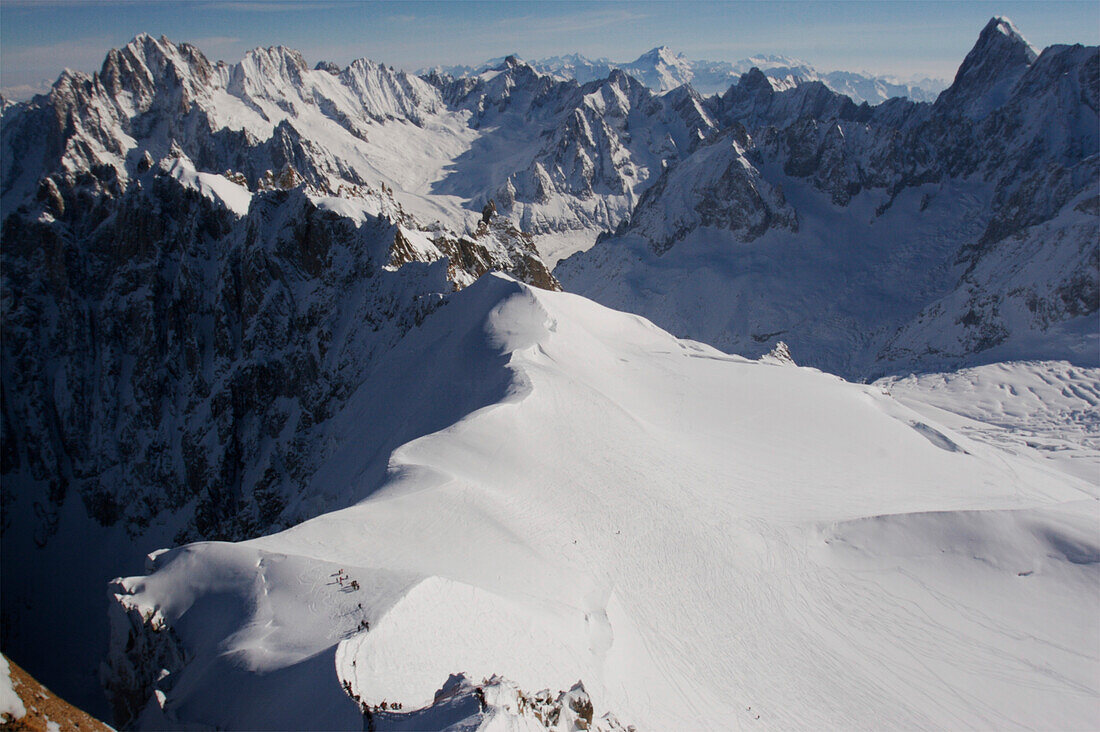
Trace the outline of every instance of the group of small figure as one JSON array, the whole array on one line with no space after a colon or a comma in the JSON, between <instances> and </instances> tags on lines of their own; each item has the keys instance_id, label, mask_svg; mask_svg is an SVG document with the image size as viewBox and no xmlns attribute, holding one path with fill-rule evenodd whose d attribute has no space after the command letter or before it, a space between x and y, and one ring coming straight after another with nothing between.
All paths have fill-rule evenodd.
<instances>
[{"instance_id":1,"label":"group of small figure","mask_svg":"<svg viewBox=\"0 0 1100 732\"><path fill-rule=\"evenodd\" d=\"M346 586L352 591L357 591L361 588L357 580L350 580L349 576L342 567L336 572L329 576L335 577L337 584L342 588ZM369 623L366 618L362 618L359 622L358 626L358 630L369 630ZM356 604L358 609L362 614L363 609L362 602Z\"/></svg>"},{"instance_id":2,"label":"group of small figure","mask_svg":"<svg viewBox=\"0 0 1100 732\"><path fill-rule=\"evenodd\" d=\"M376 729L375 725L374 714L378 712L395 711L400 711L404 706L398 702L388 702L384 700L379 704L371 705L363 701L353 690L349 680L344 680L342 684L345 691L349 696L358 703L366 722L366 728L368 732L372 732Z\"/></svg>"},{"instance_id":3,"label":"group of small figure","mask_svg":"<svg viewBox=\"0 0 1100 732\"><path fill-rule=\"evenodd\" d=\"M337 584L342 587L345 587L344 583L349 581L349 577L342 568L330 576L335 576ZM357 580L350 580L348 586L354 591L359 591L360 586Z\"/></svg>"},{"instance_id":4,"label":"group of small figure","mask_svg":"<svg viewBox=\"0 0 1100 732\"><path fill-rule=\"evenodd\" d=\"M402 709L402 704L398 702L389 703L384 700L379 704L371 706L371 712L399 710Z\"/></svg>"},{"instance_id":5,"label":"group of small figure","mask_svg":"<svg viewBox=\"0 0 1100 732\"><path fill-rule=\"evenodd\" d=\"M367 722L367 729L372 732L375 728L373 716L376 712L397 711L402 709L403 705L398 702L388 702L384 700L379 704L371 705L366 703L353 691L350 681L344 680L342 683L344 689L347 694L360 705L361 710Z\"/></svg>"}]
</instances>

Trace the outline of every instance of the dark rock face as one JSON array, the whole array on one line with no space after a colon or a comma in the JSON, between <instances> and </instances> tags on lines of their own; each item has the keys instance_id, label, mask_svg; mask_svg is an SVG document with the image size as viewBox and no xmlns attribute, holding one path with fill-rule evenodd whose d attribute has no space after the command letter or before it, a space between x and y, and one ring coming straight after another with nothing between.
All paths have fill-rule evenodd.
<instances>
[{"instance_id":1,"label":"dark rock face","mask_svg":"<svg viewBox=\"0 0 1100 732\"><path fill-rule=\"evenodd\" d=\"M238 539L298 522L311 514L296 497L324 457L315 433L361 382L375 354L389 347L441 302L446 293L495 268L539 286L560 289L525 234L500 218L467 238L423 229L386 194L375 194L388 211L360 224L318 208L296 187L300 180L291 164L260 187L243 219L178 182L145 153L139 174L123 192L112 169L100 168L76 176L56 175L41 179L34 210L23 207L7 216L3 225L3 502L11 506L17 494L35 494L35 540L42 546L56 529L60 507L74 490L96 521L138 535L161 513L186 516L176 540ZM435 243L427 249L410 247L402 229Z\"/></svg>"},{"instance_id":2,"label":"dark rock face","mask_svg":"<svg viewBox=\"0 0 1100 732\"><path fill-rule=\"evenodd\" d=\"M87 215L46 223L13 214L5 221L3 374L5 425L5 493L44 486L39 537L45 543L67 490L75 489L97 521L139 534L160 511L176 512L194 501L193 515L178 537L233 539L299 521L303 516L285 508L315 467L319 456L310 445L313 429L337 410L367 369L372 353L391 344L429 312L451 286L440 270L428 267L416 275L384 269L392 226L382 219L359 226L316 207L300 192L275 192L257 197L248 216L242 220L164 175L148 176L117 199L101 200Z\"/></svg>"},{"instance_id":3,"label":"dark rock face","mask_svg":"<svg viewBox=\"0 0 1100 732\"><path fill-rule=\"evenodd\" d=\"M482 224L488 224L496 213L496 206L494 201L491 198L488 203L482 208L482 218L481 220Z\"/></svg>"},{"instance_id":4,"label":"dark rock face","mask_svg":"<svg viewBox=\"0 0 1100 732\"><path fill-rule=\"evenodd\" d=\"M990 113L1004 104L1015 85L1036 59L1037 55L1009 21L1003 18L992 18L982 31L974 47L963 61L951 86L940 95L935 106L977 121Z\"/></svg>"}]
</instances>

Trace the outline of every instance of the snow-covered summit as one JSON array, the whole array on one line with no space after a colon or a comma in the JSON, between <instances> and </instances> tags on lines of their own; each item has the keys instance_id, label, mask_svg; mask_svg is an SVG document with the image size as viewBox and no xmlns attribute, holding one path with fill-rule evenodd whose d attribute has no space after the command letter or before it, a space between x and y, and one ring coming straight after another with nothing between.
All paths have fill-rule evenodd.
<instances>
[{"instance_id":1,"label":"snow-covered summit","mask_svg":"<svg viewBox=\"0 0 1100 732\"><path fill-rule=\"evenodd\" d=\"M694 74L692 65L686 57L665 46L658 46L642 54L634 61L621 67L626 72L637 78L647 86L659 92L664 92L692 81Z\"/></svg>"}]
</instances>

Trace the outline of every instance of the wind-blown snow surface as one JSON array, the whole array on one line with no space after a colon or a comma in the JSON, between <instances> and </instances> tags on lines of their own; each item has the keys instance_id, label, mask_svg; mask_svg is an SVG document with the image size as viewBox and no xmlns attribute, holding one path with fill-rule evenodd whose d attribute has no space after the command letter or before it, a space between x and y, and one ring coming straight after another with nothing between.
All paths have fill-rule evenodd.
<instances>
[{"instance_id":1,"label":"wind-blown snow surface","mask_svg":"<svg viewBox=\"0 0 1100 732\"><path fill-rule=\"evenodd\" d=\"M1011 452L1031 453L1069 473L1091 482L1095 494L1100 494L1100 370L1060 362L1013 362L992 364L951 372L885 378L876 383L904 404L974 439L1000 446Z\"/></svg>"},{"instance_id":2,"label":"wind-blown snow surface","mask_svg":"<svg viewBox=\"0 0 1100 732\"><path fill-rule=\"evenodd\" d=\"M349 438L324 477L334 489L368 498L275 535L237 544L198 543L155 555L149 576L118 580L112 654L105 675L116 694L157 686L137 726L358 728L362 721L342 682L369 704L399 701L407 711L428 705L452 673L478 679L499 673L528 691L566 689L582 679L599 716L610 709L621 722L649 729L967 727L1093 728L1100 724L1100 633L1094 613L1100 594L1100 506L1089 483L1025 454L1013 455L906 407L878 386L855 385L811 369L747 360L671 336L646 321L568 294L540 292L499 276L487 276L455 296L389 353L342 417ZM460 420L394 450L381 485L362 485L378 420L412 423L476 384ZM140 680L140 649L163 660L168 673Z\"/></svg>"}]
</instances>

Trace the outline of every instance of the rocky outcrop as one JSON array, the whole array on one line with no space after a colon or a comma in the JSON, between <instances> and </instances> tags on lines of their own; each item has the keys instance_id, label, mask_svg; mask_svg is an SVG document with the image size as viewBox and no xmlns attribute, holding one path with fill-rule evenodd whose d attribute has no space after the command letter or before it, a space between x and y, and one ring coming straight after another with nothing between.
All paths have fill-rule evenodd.
<instances>
[{"instance_id":1,"label":"rocky outcrop","mask_svg":"<svg viewBox=\"0 0 1100 732\"><path fill-rule=\"evenodd\" d=\"M363 705L364 728L370 730L418 728L447 729L481 729L488 723L516 727L552 730L556 732L633 732L634 725L624 725L610 711L596 717L592 699L580 680L568 690L554 693L547 689L532 693L524 690L508 679L495 675L476 684L463 673L452 675L436 693L433 703L422 709L405 711L398 705ZM349 688L348 693L356 698Z\"/></svg>"},{"instance_id":2,"label":"rocky outcrop","mask_svg":"<svg viewBox=\"0 0 1100 732\"><path fill-rule=\"evenodd\" d=\"M150 700L163 699L163 692L157 688L160 681L180 671L188 660L183 644L175 632L156 609L143 608L131 602L125 589L114 582L109 590L115 601L110 604L111 646L100 670L100 677L111 704L114 721L119 727L125 727L135 721L142 710Z\"/></svg>"},{"instance_id":3,"label":"rocky outcrop","mask_svg":"<svg viewBox=\"0 0 1100 732\"><path fill-rule=\"evenodd\" d=\"M25 730L75 729L93 732L112 732L110 727L58 696L10 659L0 657L0 682L5 684L9 693L0 705L0 728L14 732Z\"/></svg>"},{"instance_id":4,"label":"rocky outcrop","mask_svg":"<svg viewBox=\"0 0 1100 732\"><path fill-rule=\"evenodd\" d=\"M730 232L739 242L751 242L773 228L798 231L798 218L793 208L786 202L781 189L768 183L744 156L751 144L750 138L740 125L735 125L682 163L669 169L644 195L629 223L618 233L637 234L649 241L655 254L664 254L678 242L698 229L718 229Z\"/></svg>"}]
</instances>

